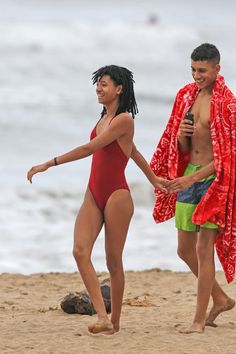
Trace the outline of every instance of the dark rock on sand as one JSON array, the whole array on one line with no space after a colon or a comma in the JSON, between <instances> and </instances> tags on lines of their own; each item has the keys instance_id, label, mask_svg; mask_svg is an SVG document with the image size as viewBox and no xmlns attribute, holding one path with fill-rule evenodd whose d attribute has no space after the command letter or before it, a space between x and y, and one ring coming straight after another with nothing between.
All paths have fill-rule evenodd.
<instances>
[{"instance_id":1,"label":"dark rock on sand","mask_svg":"<svg viewBox=\"0 0 236 354\"><path fill-rule=\"evenodd\" d=\"M80 292L70 293L64 297L60 304L63 311L69 314L80 314L91 315L91 316L96 313L90 298L87 292L84 291ZM107 313L111 312L110 286L110 279L106 279L102 281L100 285L103 298Z\"/></svg>"}]
</instances>

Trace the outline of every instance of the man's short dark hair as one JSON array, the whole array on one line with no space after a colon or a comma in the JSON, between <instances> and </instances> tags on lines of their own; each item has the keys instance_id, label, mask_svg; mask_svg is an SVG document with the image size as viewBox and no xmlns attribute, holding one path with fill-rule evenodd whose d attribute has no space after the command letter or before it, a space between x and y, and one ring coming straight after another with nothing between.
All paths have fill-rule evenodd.
<instances>
[{"instance_id":1,"label":"man's short dark hair","mask_svg":"<svg viewBox=\"0 0 236 354\"><path fill-rule=\"evenodd\" d=\"M219 51L214 44L204 43L202 44L196 48L194 50L191 55L191 59L194 61L205 61L211 62L214 64L219 64L220 62L220 55Z\"/></svg>"}]
</instances>

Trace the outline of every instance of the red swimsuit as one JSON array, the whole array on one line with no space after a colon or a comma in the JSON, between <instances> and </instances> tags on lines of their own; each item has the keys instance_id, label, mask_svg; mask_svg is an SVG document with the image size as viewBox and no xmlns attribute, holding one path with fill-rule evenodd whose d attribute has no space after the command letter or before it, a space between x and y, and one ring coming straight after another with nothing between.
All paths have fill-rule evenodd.
<instances>
[{"instance_id":1,"label":"red swimsuit","mask_svg":"<svg viewBox=\"0 0 236 354\"><path fill-rule=\"evenodd\" d=\"M106 146L94 152L92 161L90 177L88 185L89 188L97 205L101 211L104 211L107 201L113 192L117 190L122 189L129 190L125 177L124 171L128 161L127 157L121 148L117 141L113 141L113 142ZM90 140L91 140L97 136L96 131L97 124L91 133Z\"/></svg>"}]
</instances>

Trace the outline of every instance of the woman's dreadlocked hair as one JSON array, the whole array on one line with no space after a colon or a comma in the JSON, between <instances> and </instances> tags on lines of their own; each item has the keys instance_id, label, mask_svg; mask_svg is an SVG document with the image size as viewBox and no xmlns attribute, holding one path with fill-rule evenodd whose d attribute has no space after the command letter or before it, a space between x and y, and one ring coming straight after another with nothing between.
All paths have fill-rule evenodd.
<instances>
[{"instance_id":1,"label":"woman's dreadlocked hair","mask_svg":"<svg viewBox=\"0 0 236 354\"><path fill-rule=\"evenodd\" d=\"M138 112L138 110L134 93L133 83L134 83L133 77L133 73L124 67L120 67L115 65L110 65L102 67L93 73L92 80L93 84L97 83L104 75L109 75L112 80L118 85L122 85L122 91L120 95L120 100L118 108L116 114L117 115L124 112L131 112L133 119ZM104 106L101 115L102 117L106 113L106 109Z\"/></svg>"}]
</instances>

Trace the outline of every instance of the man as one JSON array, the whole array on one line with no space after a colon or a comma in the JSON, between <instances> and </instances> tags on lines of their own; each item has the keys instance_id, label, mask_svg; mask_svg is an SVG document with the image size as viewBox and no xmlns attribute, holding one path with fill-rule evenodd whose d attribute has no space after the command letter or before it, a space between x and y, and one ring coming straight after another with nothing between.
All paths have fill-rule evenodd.
<instances>
[{"instance_id":1,"label":"man","mask_svg":"<svg viewBox=\"0 0 236 354\"><path fill-rule=\"evenodd\" d=\"M171 179L167 187L169 194L156 190L157 199L153 214L156 222L162 222L175 215L176 225L178 232L178 253L198 279L196 312L192 324L182 333L203 333L205 325L216 326L214 320L222 312L232 309L236 302L227 296L215 279L214 250L214 245L216 241L216 249L226 275L228 282L232 281L235 273L236 257L236 191L235 187L236 159L236 99L224 82L223 76L219 75L220 67L220 54L217 48L212 44L204 43L195 49L191 56L192 75L195 82L187 85L178 92L169 121L151 161L151 166L156 175ZM212 294L213 306L207 318L206 313L210 296Z\"/></svg>"}]
</instances>

